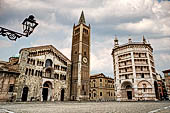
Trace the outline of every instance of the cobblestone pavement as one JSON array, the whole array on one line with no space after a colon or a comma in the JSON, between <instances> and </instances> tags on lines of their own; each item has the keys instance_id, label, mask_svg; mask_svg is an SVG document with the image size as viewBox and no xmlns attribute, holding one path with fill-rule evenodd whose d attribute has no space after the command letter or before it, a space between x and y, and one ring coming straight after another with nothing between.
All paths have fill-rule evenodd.
<instances>
[{"instance_id":1,"label":"cobblestone pavement","mask_svg":"<svg viewBox=\"0 0 170 113\"><path fill-rule=\"evenodd\" d=\"M37 102L17 103L0 103L0 113L170 113L170 101L163 101L161 102Z\"/></svg>"}]
</instances>

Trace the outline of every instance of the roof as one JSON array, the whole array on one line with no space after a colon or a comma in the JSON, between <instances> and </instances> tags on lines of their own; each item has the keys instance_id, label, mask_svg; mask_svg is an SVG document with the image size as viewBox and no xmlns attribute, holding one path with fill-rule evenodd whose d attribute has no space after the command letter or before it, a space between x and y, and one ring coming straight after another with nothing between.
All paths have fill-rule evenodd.
<instances>
[{"instance_id":1,"label":"roof","mask_svg":"<svg viewBox=\"0 0 170 113\"><path fill-rule=\"evenodd\" d=\"M164 72L162 73L170 72L170 69L168 69L161 72Z\"/></svg>"},{"instance_id":2,"label":"roof","mask_svg":"<svg viewBox=\"0 0 170 113\"><path fill-rule=\"evenodd\" d=\"M45 45L43 46L39 46L27 48L22 48L19 53L24 50L26 50L30 52L32 51L39 50L50 49L54 52L57 53L64 58L64 59L69 61L70 62L72 61L69 59L63 54L52 45Z\"/></svg>"},{"instance_id":3,"label":"roof","mask_svg":"<svg viewBox=\"0 0 170 113\"><path fill-rule=\"evenodd\" d=\"M0 64L6 64L10 62L4 61L0 61Z\"/></svg>"},{"instance_id":4,"label":"roof","mask_svg":"<svg viewBox=\"0 0 170 113\"><path fill-rule=\"evenodd\" d=\"M122 45L115 46L112 50L112 55L114 51L120 48L133 45L144 45L150 48L152 52L153 50L153 49L150 44L141 42L133 42L129 43L126 43Z\"/></svg>"},{"instance_id":5,"label":"roof","mask_svg":"<svg viewBox=\"0 0 170 113\"><path fill-rule=\"evenodd\" d=\"M99 74L90 75L90 78L102 78L113 79L113 78L105 76L103 73L97 73Z\"/></svg>"},{"instance_id":6,"label":"roof","mask_svg":"<svg viewBox=\"0 0 170 113\"><path fill-rule=\"evenodd\" d=\"M18 73L19 75L19 65L18 64L14 65L13 65L9 62L4 61L0 61L0 64L2 64L0 67L0 72L5 72L14 73Z\"/></svg>"},{"instance_id":7,"label":"roof","mask_svg":"<svg viewBox=\"0 0 170 113\"><path fill-rule=\"evenodd\" d=\"M79 20L79 24L82 24L80 23L85 24L86 23L85 20L84 14L82 10L82 12Z\"/></svg>"}]
</instances>

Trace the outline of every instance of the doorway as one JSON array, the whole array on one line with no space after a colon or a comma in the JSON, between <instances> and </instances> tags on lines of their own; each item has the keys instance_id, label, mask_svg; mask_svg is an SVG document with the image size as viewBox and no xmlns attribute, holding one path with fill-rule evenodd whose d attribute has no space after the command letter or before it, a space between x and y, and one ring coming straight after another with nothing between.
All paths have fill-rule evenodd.
<instances>
[{"instance_id":1,"label":"doorway","mask_svg":"<svg viewBox=\"0 0 170 113\"><path fill-rule=\"evenodd\" d=\"M47 101L48 97L48 88L43 88L43 92L42 93L43 97L43 101Z\"/></svg>"},{"instance_id":2,"label":"doorway","mask_svg":"<svg viewBox=\"0 0 170 113\"><path fill-rule=\"evenodd\" d=\"M127 95L128 99L132 99L132 91L127 91Z\"/></svg>"},{"instance_id":3,"label":"doorway","mask_svg":"<svg viewBox=\"0 0 170 113\"><path fill-rule=\"evenodd\" d=\"M52 93L51 89L52 91L52 83L50 81L46 81L43 85L42 92L42 97L43 101L51 101L52 97L51 91Z\"/></svg>"},{"instance_id":4,"label":"doorway","mask_svg":"<svg viewBox=\"0 0 170 113\"><path fill-rule=\"evenodd\" d=\"M159 96L158 85L156 81L154 81L154 85L156 97L156 99L160 99Z\"/></svg>"},{"instance_id":5,"label":"doorway","mask_svg":"<svg viewBox=\"0 0 170 113\"><path fill-rule=\"evenodd\" d=\"M22 101L27 101L28 91L29 88L28 87L24 87L23 90L22 97Z\"/></svg>"},{"instance_id":6,"label":"doorway","mask_svg":"<svg viewBox=\"0 0 170 113\"><path fill-rule=\"evenodd\" d=\"M64 101L64 89L62 89L61 92L61 101Z\"/></svg>"}]
</instances>

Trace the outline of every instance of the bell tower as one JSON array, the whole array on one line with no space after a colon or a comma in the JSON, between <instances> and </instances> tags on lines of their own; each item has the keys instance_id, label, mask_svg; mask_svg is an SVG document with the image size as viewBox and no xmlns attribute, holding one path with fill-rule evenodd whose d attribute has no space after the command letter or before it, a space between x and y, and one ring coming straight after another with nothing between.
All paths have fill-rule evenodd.
<instances>
[{"instance_id":1,"label":"bell tower","mask_svg":"<svg viewBox=\"0 0 170 113\"><path fill-rule=\"evenodd\" d=\"M72 47L71 56L72 66L71 83L71 100L79 100L77 101L84 100L88 100L89 96L89 89L90 71L90 24L88 27L86 24L84 14L82 10L82 12L79 21L78 25L73 24L75 25L73 26L72 43Z\"/></svg>"}]
</instances>

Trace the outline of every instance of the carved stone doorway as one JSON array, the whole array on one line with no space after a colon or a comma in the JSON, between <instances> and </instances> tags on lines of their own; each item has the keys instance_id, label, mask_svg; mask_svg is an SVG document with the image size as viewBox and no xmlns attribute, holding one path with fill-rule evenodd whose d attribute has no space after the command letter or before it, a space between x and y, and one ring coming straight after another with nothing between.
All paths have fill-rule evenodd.
<instances>
[{"instance_id":1,"label":"carved stone doorway","mask_svg":"<svg viewBox=\"0 0 170 113\"><path fill-rule=\"evenodd\" d=\"M48 88L43 88L42 94L43 96L43 101L47 101L48 97Z\"/></svg>"},{"instance_id":2,"label":"carved stone doorway","mask_svg":"<svg viewBox=\"0 0 170 113\"><path fill-rule=\"evenodd\" d=\"M64 89L62 89L61 92L61 101L64 101Z\"/></svg>"},{"instance_id":3,"label":"carved stone doorway","mask_svg":"<svg viewBox=\"0 0 170 113\"><path fill-rule=\"evenodd\" d=\"M132 99L132 91L127 91L127 95L128 99Z\"/></svg>"},{"instance_id":4,"label":"carved stone doorway","mask_svg":"<svg viewBox=\"0 0 170 113\"><path fill-rule=\"evenodd\" d=\"M23 90L22 97L22 101L27 101L28 92L29 88L28 87L24 87Z\"/></svg>"}]
</instances>

